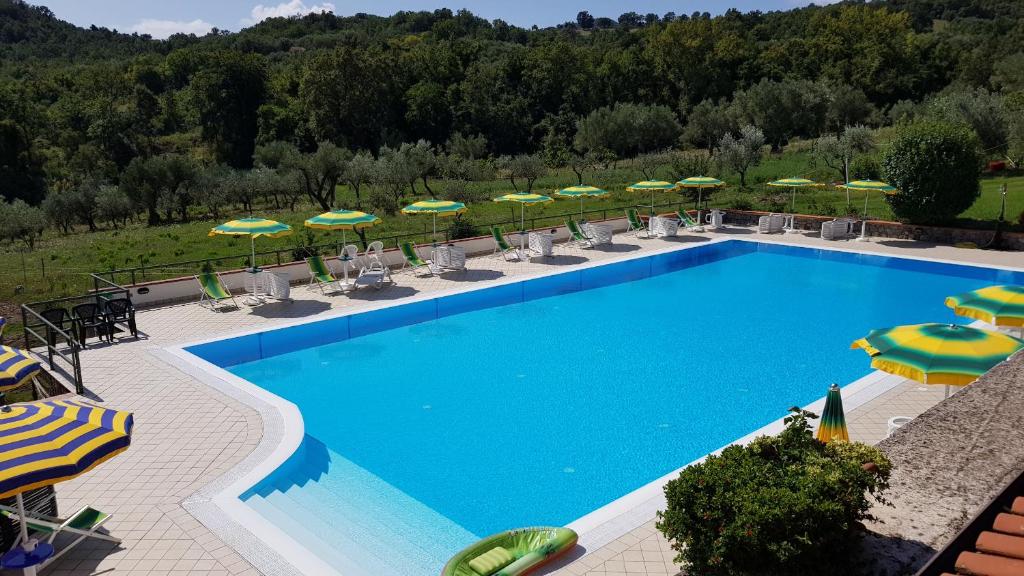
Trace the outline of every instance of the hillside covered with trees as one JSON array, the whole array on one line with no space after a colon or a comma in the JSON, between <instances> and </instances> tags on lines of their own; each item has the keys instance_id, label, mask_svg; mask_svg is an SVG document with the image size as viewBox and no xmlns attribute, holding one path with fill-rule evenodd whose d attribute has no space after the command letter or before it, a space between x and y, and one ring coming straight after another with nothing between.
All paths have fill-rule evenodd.
<instances>
[{"instance_id":1,"label":"hillside covered with trees","mask_svg":"<svg viewBox=\"0 0 1024 576\"><path fill-rule=\"evenodd\" d=\"M465 194L467 182L497 175L532 184L530 176L545 166L582 169L668 149L707 151L721 168L744 176L744 147L769 146L777 152L793 139L813 139L824 163L872 148L863 131L928 116L967 126L977 138L982 157L1020 159L1024 151L1024 3L1014 0L909 0L855 1L769 13L622 14L614 18L581 12L573 20L549 29L524 29L462 11L402 12L389 16L316 14L267 20L236 33L215 30L204 37L177 35L164 41L93 27L86 30L61 21L46 9L15 0L0 0L0 198L0 236L32 242L44 226L119 226L141 214L150 224L213 215L272 196L275 206L293 206L300 197L327 209L333 205L335 186L346 182L364 207L392 213L404 194ZM871 176L879 167L869 159L862 172Z\"/></svg>"}]
</instances>

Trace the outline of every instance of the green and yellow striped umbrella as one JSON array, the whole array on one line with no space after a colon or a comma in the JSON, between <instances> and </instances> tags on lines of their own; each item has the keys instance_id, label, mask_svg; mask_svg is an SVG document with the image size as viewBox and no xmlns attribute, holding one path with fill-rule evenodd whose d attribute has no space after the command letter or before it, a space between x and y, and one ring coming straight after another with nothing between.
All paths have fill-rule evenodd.
<instances>
[{"instance_id":1,"label":"green and yellow striped umbrella","mask_svg":"<svg viewBox=\"0 0 1024 576\"><path fill-rule=\"evenodd\" d=\"M959 295L947 297L944 303L958 315L984 321L992 325L1018 327L1024 332L1024 286L1008 285L997 285L983 288Z\"/></svg>"},{"instance_id":2,"label":"green and yellow striped umbrella","mask_svg":"<svg viewBox=\"0 0 1024 576\"><path fill-rule=\"evenodd\" d=\"M250 264L253 271L257 270L254 240L258 237L266 237L275 238L289 235L293 232L290 226L273 220L258 218L245 218L228 222L211 229L208 237L214 237L218 235L237 236L249 236L251 244L251 259Z\"/></svg>"},{"instance_id":3,"label":"green and yellow striped umbrella","mask_svg":"<svg viewBox=\"0 0 1024 576\"><path fill-rule=\"evenodd\" d=\"M675 191L679 189L678 184L664 181L642 181L633 184L625 189L629 192L638 192L651 191L651 215L654 216L655 198L655 193L659 191Z\"/></svg>"},{"instance_id":4,"label":"green and yellow striped umbrella","mask_svg":"<svg viewBox=\"0 0 1024 576\"><path fill-rule=\"evenodd\" d=\"M554 194L561 197L574 198L579 198L580 202L580 218L583 219L583 200L587 197L598 197L607 195L609 193L602 189L591 186L583 185L565 188L557 191Z\"/></svg>"},{"instance_id":5,"label":"green and yellow striped umbrella","mask_svg":"<svg viewBox=\"0 0 1024 576\"><path fill-rule=\"evenodd\" d=\"M553 202L552 198L548 196L534 193L519 192L502 195L493 199L496 202L515 202L521 204L522 209L521 224L521 231L525 231L525 210L527 204L544 204Z\"/></svg>"},{"instance_id":6,"label":"green and yellow striped umbrella","mask_svg":"<svg viewBox=\"0 0 1024 576\"><path fill-rule=\"evenodd\" d=\"M896 188L884 182L869 180L857 180L838 185L837 188L846 190L879 191L888 194L893 194L899 191Z\"/></svg>"},{"instance_id":7,"label":"green and yellow striped umbrella","mask_svg":"<svg viewBox=\"0 0 1024 576\"><path fill-rule=\"evenodd\" d=\"M436 221L437 217L445 217L456 216L465 212L466 208L465 203L443 200L432 199L418 201L402 209L402 213L412 215L432 214L433 220L433 234L436 238Z\"/></svg>"},{"instance_id":8,"label":"green and yellow striped umbrella","mask_svg":"<svg viewBox=\"0 0 1024 576\"><path fill-rule=\"evenodd\" d=\"M703 231L701 212L702 192L705 189L711 189L725 187L726 183L715 178L703 176L697 176L684 179L677 182L677 186L688 189L698 189L697 207L697 215L698 231Z\"/></svg>"},{"instance_id":9,"label":"green and yellow striped umbrella","mask_svg":"<svg viewBox=\"0 0 1024 576\"><path fill-rule=\"evenodd\" d=\"M1000 333L952 324L929 323L874 330L866 337L852 343L851 349L861 348L872 357L871 367L927 384L963 386L969 384L993 367L1024 347L1023 341Z\"/></svg>"},{"instance_id":10,"label":"green and yellow striped umbrella","mask_svg":"<svg viewBox=\"0 0 1024 576\"><path fill-rule=\"evenodd\" d=\"M695 176L684 179L677 182L677 186L684 188L694 188L699 189L726 187L726 182L710 177L700 176Z\"/></svg>"},{"instance_id":11,"label":"green and yellow striped umbrella","mask_svg":"<svg viewBox=\"0 0 1024 576\"><path fill-rule=\"evenodd\" d=\"M825 405L817 432L817 440L824 442L829 442L837 440L849 441L849 437L842 402L840 387L836 384L831 384L826 398Z\"/></svg>"},{"instance_id":12,"label":"green and yellow striped umbrella","mask_svg":"<svg viewBox=\"0 0 1024 576\"><path fill-rule=\"evenodd\" d=\"M260 237L262 236L274 238L290 235L292 231L290 226L273 220L258 218L245 218L227 222L212 229L208 235L212 237L219 235Z\"/></svg>"},{"instance_id":13,"label":"green and yellow striped umbrella","mask_svg":"<svg viewBox=\"0 0 1024 576\"><path fill-rule=\"evenodd\" d=\"M777 187L786 187L791 188L792 198L791 211L795 213L795 200L796 188L813 187L822 186L822 185L814 181L808 179L795 177L772 181L767 183L768 186Z\"/></svg>"},{"instance_id":14,"label":"green and yellow striped umbrella","mask_svg":"<svg viewBox=\"0 0 1024 576\"><path fill-rule=\"evenodd\" d=\"M307 228L323 230L340 230L342 234L342 244L347 243L345 232L349 230L360 230L372 227L380 223L381 219L377 216L359 211L345 210L336 210L321 214L306 220L304 224Z\"/></svg>"},{"instance_id":15,"label":"green and yellow striped umbrella","mask_svg":"<svg viewBox=\"0 0 1024 576\"><path fill-rule=\"evenodd\" d=\"M380 223L381 219L374 215L359 211L347 210L336 210L321 214L306 220L303 224L308 228L324 230L358 230L368 228Z\"/></svg>"},{"instance_id":16,"label":"green and yellow striped umbrella","mask_svg":"<svg viewBox=\"0 0 1024 576\"><path fill-rule=\"evenodd\" d=\"M21 350L0 344L0 392L4 392L18 388L40 373L42 367L38 361L28 356Z\"/></svg>"}]
</instances>

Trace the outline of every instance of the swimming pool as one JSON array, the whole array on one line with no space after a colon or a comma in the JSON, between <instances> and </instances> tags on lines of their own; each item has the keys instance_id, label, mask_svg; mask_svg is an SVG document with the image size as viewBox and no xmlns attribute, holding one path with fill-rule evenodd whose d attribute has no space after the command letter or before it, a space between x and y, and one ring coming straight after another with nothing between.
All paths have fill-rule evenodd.
<instances>
[{"instance_id":1,"label":"swimming pool","mask_svg":"<svg viewBox=\"0 0 1024 576\"><path fill-rule=\"evenodd\" d=\"M345 574L435 574L450 555L478 537L508 528L537 524L566 524L784 415L787 408L820 398L831 382L849 383L868 372L866 358L847 347L872 328L905 323L955 320L942 298L992 283L1024 283L1024 274L1009 271L733 240L709 244L190 347L188 351L298 405L307 436L291 460L242 496L251 506Z\"/></svg>"}]
</instances>

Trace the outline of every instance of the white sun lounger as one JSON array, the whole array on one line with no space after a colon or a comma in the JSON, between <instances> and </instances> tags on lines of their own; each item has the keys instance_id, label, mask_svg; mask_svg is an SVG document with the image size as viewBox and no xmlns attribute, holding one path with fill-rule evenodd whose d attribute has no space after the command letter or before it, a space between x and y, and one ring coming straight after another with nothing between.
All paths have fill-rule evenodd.
<instances>
[{"instance_id":1,"label":"white sun lounger","mask_svg":"<svg viewBox=\"0 0 1024 576\"><path fill-rule=\"evenodd\" d=\"M773 213L765 216L761 216L758 220L758 232L763 234L780 233L783 231L785 223L785 215Z\"/></svg>"}]
</instances>

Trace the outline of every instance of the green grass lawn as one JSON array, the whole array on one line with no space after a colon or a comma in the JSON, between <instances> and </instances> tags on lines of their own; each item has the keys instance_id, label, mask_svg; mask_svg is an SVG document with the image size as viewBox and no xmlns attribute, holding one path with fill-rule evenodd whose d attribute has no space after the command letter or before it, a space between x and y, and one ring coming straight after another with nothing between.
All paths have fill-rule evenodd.
<instances>
[{"instance_id":1,"label":"green grass lawn","mask_svg":"<svg viewBox=\"0 0 1024 576\"><path fill-rule=\"evenodd\" d=\"M136 274L136 280L149 280L195 274L201 264L166 265L190 260L215 259L214 265L222 270L244 266L249 247L247 238L207 237L208 230L221 221L198 218L189 222L150 227L137 222L121 230L79 231L64 236L50 229L31 253L14 246L0 252L0 312L17 318L15 304L79 293L91 287L88 273L143 266L147 269ZM790 191L767 188L763 183L772 179L789 176L804 176L823 181L835 181L839 175L822 169L809 169L806 153L798 150L770 157L747 175L749 191L738 190L738 175L726 176L730 188L713 193L709 206L729 208L741 203L757 209L770 209L769 197L783 195L787 212ZM586 182L609 190L610 196L585 200L585 209L605 211L588 213L588 219L619 215L626 206L650 204L650 194L625 192L624 187L644 177L626 160L611 168L590 174ZM982 180L982 197L961 216L965 225L990 227L999 214L999 185L1008 184L1007 219L1016 223L1024 208L1024 176ZM321 211L311 204L302 204L293 212L267 209L257 210L259 215L291 224L297 233L285 238L257 240L257 251L282 250L281 261L291 261L291 250L300 243L329 243L342 241L340 233L305 231L301 222ZM487 234L487 225L502 222L507 230L518 228L521 206L485 200L471 204L465 218L477 226L480 234ZM382 215L383 223L367 232L370 239L413 233L417 242L429 242L431 223L430 216ZM797 192L796 211L803 213L846 214L846 193L829 188ZM565 214L579 210L578 200L560 199L547 205L527 207L527 226L561 225ZM535 191L549 194L557 189L577 183L574 173L561 169L537 181ZM514 190L507 180L473 183L481 198L491 198ZM877 218L893 217L880 193L868 197L868 215ZM337 206L353 208L356 200L347 188L339 185ZM685 202L680 193L656 193L656 203ZM863 211L864 195L854 192L851 201L858 214ZM274 263L275 255L259 257L260 263ZM128 283L128 274L117 277L118 282ZM439 229L447 226L447 220L439 220ZM657 177L670 177L666 169ZM351 243L356 237L350 233L347 237Z\"/></svg>"}]
</instances>

